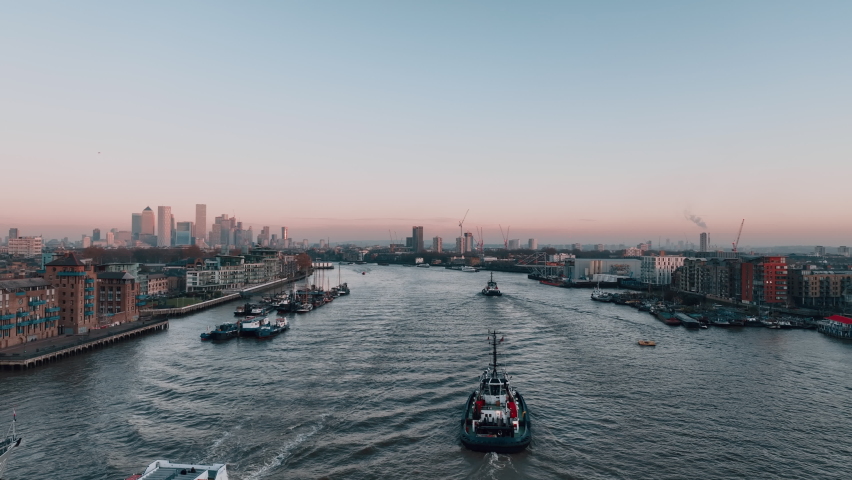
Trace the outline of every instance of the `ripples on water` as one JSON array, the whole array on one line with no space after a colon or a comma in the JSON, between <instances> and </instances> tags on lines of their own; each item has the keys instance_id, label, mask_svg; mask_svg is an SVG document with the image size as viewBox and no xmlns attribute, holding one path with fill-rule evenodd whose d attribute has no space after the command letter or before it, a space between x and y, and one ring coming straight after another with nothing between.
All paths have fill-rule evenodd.
<instances>
[{"instance_id":1,"label":"ripples on water","mask_svg":"<svg viewBox=\"0 0 852 480\"><path fill-rule=\"evenodd\" d=\"M5 472L8 480L41 478L46 473L77 479L121 479L159 458L196 462L228 462L232 480L295 478L468 478L485 480L519 478L846 478L852 439L850 345L810 331L773 331L765 329L699 330L667 327L645 313L617 305L591 303L587 291L546 287L516 274L495 274L505 296L488 299L477 295L487 279L484 274L393 266L371 268L366 275L343 266L353 293L307 315L292 317L290 331L270 341L239 339L223 344L201 343L198 336L205 328L232 318L233 303L172 321L171 329L28 372L0 372L0 409L16 406L24 442ZM488 361L487 329L496 328L507 336L502 359L533 411L534 442L527 451L513 456L467 452L458 441L461 407ZM656 339L657 348L639 348L637 339Z\"/></svg>"}]
</instances>

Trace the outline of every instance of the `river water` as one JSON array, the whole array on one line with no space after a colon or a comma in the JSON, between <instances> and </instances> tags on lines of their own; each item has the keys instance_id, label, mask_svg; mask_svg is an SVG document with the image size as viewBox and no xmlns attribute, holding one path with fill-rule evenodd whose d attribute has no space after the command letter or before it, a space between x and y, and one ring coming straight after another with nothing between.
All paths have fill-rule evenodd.
<instances>
[{"instance_id":1,"label":"river water","mask_svg":"<svg viewBox=\"0 0 852 480\"><path fill-rule=\"evenodd\" d=\"M291 330L269 342L239 338L223 344L202 343L198 336L207 327L232 318L233 303L172 320L171 329L25 372L0 372L0 409L9 412L16 406L23 443L8 465L5 480L48 478L116 480L140 471L154 459L194 462L227 462L232 480L311 478L456 478L460 479L563 478L848 478L852 444L852 345L809 331L756 329L713 329L693 331L666 325L630 307L590 302L589 291L545 287L518 274L496 273L504 297L480 297L488 274L396 266L340 266L353 293L309 314L291 317ZM496 328L505 338L501 359L531 409L534 439L528 451L511 455L473 453L462 448L458 438L462 406L489 360L487 330ZM656 348L638 347L638 339L656 339ZM337 283L337 270L326 274Z\"/></svg>"}]
</instances>

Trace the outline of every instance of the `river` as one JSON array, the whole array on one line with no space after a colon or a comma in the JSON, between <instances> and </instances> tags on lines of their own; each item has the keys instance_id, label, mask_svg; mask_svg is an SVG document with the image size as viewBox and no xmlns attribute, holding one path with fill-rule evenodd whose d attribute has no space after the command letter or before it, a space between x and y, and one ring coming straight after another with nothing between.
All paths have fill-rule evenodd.
<instances>
[{"instance_id":1,"label":"river","mask_svg":"<svg viewBox=\"0 0 852 480\"><path fill-rule=\"evenodd\" d=\"M505 296L488 298L478 295L489 274L396 266L339 266L353 293L311 313L291 317L291 330L272 340L237 339L221 344L201 343L198 335L209 326L233 319L234 302L171 321L170 329L24 372L0 372L0 411L16 410L23 443L9 462L4 480L47 478L120 480L157 459L191 462L228 462L231 480L314 478L600 479L617 478L848 478L852 440L852 345L811 331L754 328L693 330L666 326L649 315L627 307L589 301L589 291L548 287L511 272L494 274ZM534 437L529 450L513 456L467 452L457 439L463 404L489 360L487 330L496 328L504 337L501 359L530 406ZM656 340L656 348L638 347L638 339ZM325 271L335 284L338 271Z\"/></svg>"}]
</instances>

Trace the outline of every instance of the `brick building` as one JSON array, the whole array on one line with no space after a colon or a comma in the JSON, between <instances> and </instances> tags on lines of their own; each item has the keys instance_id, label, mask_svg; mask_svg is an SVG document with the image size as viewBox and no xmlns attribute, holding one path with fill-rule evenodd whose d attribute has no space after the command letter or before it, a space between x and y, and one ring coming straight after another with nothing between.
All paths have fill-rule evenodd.
<instances>
[{"instance_id":1,"label":"brick building","mask_svg":"<svg viewBox=\"0 0 852 480\"><path fill-rule=\"evenodd\" d=\"M741 266L741 299L743 303L770 304L779 304L786 305L789 301L788 276L786 257L780 256L763 256L759 257L744 257Z\"/></svg>"},{"instance_id":2,"label":"brick building","mask_svg":"<svg viewBox=\"0 0 852 480\"><path fill-rule=\"evenodd\" d=\"M74 253L69 253L64 256L45 265L44 279L52 284L56 289L57 303L60 308L59 334L81 334L98 325L98 319L95 302L95 293L96 274L92 266L79 260Z\"/></svg>"},{"instance_id":3,"label":"brick building","mask_svg":"<svg viewBox=\"0 0 852 480\"><path fill-rule=\"evenodd\" d=\"M790 283L790 296L796 305L806 307L836 307L845 306L847 294L852 294L852 271L819 270L813 269L797 269L790 271L789 279Z\"/></svg>"},{"instance_id":4,"label":"brick building","mask_svg":"<svg viewBox=\"0 0 852 480\"><path fill-rule=\"evenodd\" d=\"M138 303L139 287L135 277L126 272L102 272L97 274L98 286L97 304L98 308L97 312L101 323L109 323L134 321L138 319Z\"/></svg>"},{"instance_id":5,"label":"brick building","mask_svg":"<svg viewBox=\"0 0 852 480\"><path fill-rule=\"evenodd\" d=\"M40 278L26 278L28 279L5 280L0 281L0 349L58 335L59 308L56 303L55 289L49 282Z\"/></svg>"}]
</instances>

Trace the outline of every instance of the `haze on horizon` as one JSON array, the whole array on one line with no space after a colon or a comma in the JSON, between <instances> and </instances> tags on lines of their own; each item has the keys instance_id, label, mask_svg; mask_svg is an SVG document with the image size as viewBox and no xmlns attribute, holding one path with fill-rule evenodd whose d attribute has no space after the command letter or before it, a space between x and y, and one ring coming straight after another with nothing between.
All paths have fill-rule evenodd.
<instances>
[{"instance_id":1,"label":"haze on horizon","mask_svg":"<svg viewBox=\"0 0 852 480\"><path fill-rule=\"evenodd\" d=\"M288 225L293 239L389 240L388 229L404 239L412 225L423 225L427 239L439 234L449 244L458 233L457 221L470 209L465 229L485 228L486 243L502 243L498 225L512 226L512 238L538 238L539 243L632 243L662 239L695 241L704 230L720 248L729 248L744 217L743 245L852 245L852 226L846 184L851 177L852 65L844 60L852 40L852 2L828 1L811 4L784 1L720 2L335 2L262 3L156 2L6 2L0 21L0 49L5 60L0 82L0 152L5 182L0 192L0 232L19 226L22 234L77 238L93 229L130 229L130 215L148 206L170 205L177 221L194 221L194 204L208 204L208 221L225 212L254 227ZM700 215L707 229L687 219Z\"/></svg>"}]
</instances>

